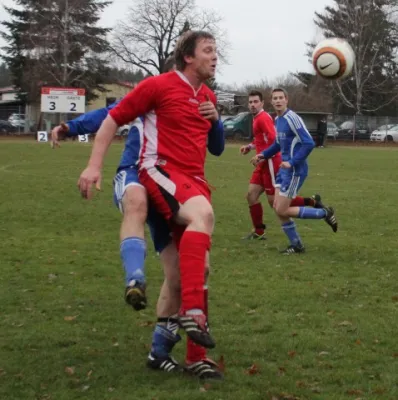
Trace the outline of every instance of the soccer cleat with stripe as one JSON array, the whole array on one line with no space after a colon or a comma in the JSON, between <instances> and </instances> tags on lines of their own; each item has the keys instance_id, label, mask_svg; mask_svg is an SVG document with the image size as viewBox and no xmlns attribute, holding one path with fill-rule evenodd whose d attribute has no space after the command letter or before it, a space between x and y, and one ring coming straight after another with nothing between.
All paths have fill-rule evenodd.
<instances>
[{"instance_id":1,"label":"soccer cleat with stripe","mask_svg":"<svg viewBox=\"0 0 398 400\"><path fill-rule=\"evenodd\" d=\"M146 308L147 304L146 291L146 287L145 283L134 280L132 280L126 288L125 291L125 299L126 303L130 305L137 311L141 310Z\"/></svg>"},{"instance_id":2,"label":"soccer cleat with stripe","mask_svg":"<svg viewBox=\"0 0 398 400\"><path fill-rule=\"evenodd\" d=\"M207 380L211 379L218 380L224 380L224 375L219 369L217 363L210 359L206 358L199 361L191 364L187 364L184 369L188 374L195 376L202 380Z\"/></svg>"},{"instance_id":3,"label":"soccer cleat with stripe","mask_svg":"<svg viewBox=\"0 0 398 400\"><path fill-rule=\"evenodd\" d=\"M211 349L215 347L215 343L213 339L208 331L207 326L207 321L206 317L204 313L198 314L188 314L184 313L179 315L178 321L180 328L184 329L189 338L198 345Z\"/></svg>"},{"instance_id":4,"label":"soccer cleat with stripe","mask_svg":"<svg viewBox=\"0 0 398 400\"><path fill-rule=\"evenodd\" d=\"M157 357L150 353L147 360L147 365L150 369L168 372L181 372L184 370L174 358L170 356L166 357Z\"/></svg>"},{"instance_id":5,"label":"soccer cleat with stripe","mask_svg":"<svg viewBox=\"0 0 398 400\"><path fill-rule=\"evenodd\" d=\"M337 232L338 228L338 225L334 210L332 207L324 207L324 209L326 212L325 220L328 225L332 227L333 232Z\"/></svg>"},{"instance_id":6,"label":"soccer cleat with stripe","mask_svg":"<svg viewBox=\"0 0 398 400\"><path fill-rule=\"evenodd\" d=\"M315 203L314 208L325 208L324 204L322 203L320 194L315 194L310 197L314 200Z\"/></svg>"},{"instance_id":7,"label":"soccer cleat with stripe","mask_svg":"<svg viewBox=\"0 0 398 400\"><path fill-rule=\"evenodd\" d=\"M305 247L301 244L299 245L292 245L288 246L285 250L281 251L280 253L284 255L288 255L300 253L304 253L305 251Z\"/></svg>"}]
</instances>

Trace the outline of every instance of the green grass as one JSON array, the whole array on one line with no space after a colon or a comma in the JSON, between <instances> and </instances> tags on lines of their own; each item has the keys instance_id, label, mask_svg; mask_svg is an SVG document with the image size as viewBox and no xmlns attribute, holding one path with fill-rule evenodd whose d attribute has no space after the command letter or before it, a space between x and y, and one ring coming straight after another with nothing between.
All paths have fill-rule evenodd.
<instances>
[{"instance_id":1,"label":"green grass","mask_svg":"<svg viewBox=\"0 0 398 400\"><path fill-rule=\"evenodd\" d=\"M0 238L1 248L0 295L0 398L5 400L24 399L176 400L180 399L251 400L311 399L316 400L373 399L398 399L398 346L396 336L398 316L398 290L397 249L398 149L331 147L313 152L310 159L310 175L302 191L306 196L319 191L327 203L336 208L341 230L335 235L323 221L298 221L298 227L307 248L306 255L283 257L276 250L285 246L286 241L271 210L265 207L269 241L244 243L239 239L251 229L245 195L251 170L247 157L239 157L237 147L228 147L221 158L209 157L207 167L209 182L218 188L213 192L216 224L211 260L210 296L212 329L218 345L210 354L214 359L224 358L226 381L203 388L195 379L148 371L144 366L152 329L148 322L154 320L154 307L162 279L159 263L151 247L147 262L150 307L142 313L133 312L123 303L123 275L118 252L119 213L112 203L112 179L122 148L121 144L114 144L107 159L103 191L91 202L85 202L79 196L75 183L89 156L90 146L72 142L55 151L43 144L23 142L0 142ZM176 346L175 356L182 361L185 350L184 341ZM256 366L254 375L247 372L252 364Z\"/></svg>"}]
</instances>

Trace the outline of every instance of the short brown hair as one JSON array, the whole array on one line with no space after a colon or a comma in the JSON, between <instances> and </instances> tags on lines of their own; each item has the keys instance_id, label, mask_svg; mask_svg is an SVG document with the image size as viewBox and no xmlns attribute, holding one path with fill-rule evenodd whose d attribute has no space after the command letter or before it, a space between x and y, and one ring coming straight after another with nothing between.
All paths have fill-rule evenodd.
<instances>
[{"instance_id":1,"label":"short brown hair","mask_svg":"<svg viewBox=\"0 0 398 400\"><path fill-rule=\"evenodd\" d=\"M271 97L275 92L283 92L285 97L288 98L288 93L284 88L278 87L276 88L274 88L271 93Z\"/></svg>"},{"instance_id":2,"label":"short brown hair","mask_svg":"<svg viewBox=\"0 0 398 400\"><path fill-rule=\"evenodd\" d=\"M251 90L249 93L248 97L253 97L258 96L261 102L262 100L263 102L263 96L261 92L257 90Z\"/></svg>"},{"instance_id":3,"label":"short brown hair","mask_svg":"<svg viewBox=\"0 0 398 400\"><path fill-rule=\"evenodd\" d=\"M185 57L189 56L193 57L195 54L196 46L199 40L204 39L208 39L215 40L214 36L210 33L205 31L187 31L181 36L176 45L175 52L175 58L177 70L181 71L185 69L186 65Z\"/></svg>"},{"instance_id":4,"label":"short brown hair","mask_svg":"<svg viewBox=\"0 0 398 400\"><path fill-rule=\"evenodd\" d=\"M173 68L175 65L175 59L174 54L172 54L164 61L163 72L170 72Z\"/></svg>"}]
</instances>

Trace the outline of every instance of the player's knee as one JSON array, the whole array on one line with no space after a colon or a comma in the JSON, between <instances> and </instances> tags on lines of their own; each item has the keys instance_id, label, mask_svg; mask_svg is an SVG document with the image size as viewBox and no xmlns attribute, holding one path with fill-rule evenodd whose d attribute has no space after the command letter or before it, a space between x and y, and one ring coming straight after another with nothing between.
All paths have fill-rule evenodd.
<instances>
[{"instance_id":1,"label":"player's knee","mask_svg":"<svg viewBox=\"0 0 398 400\"><path fill-rule=\"evenodd\" d=\"M246 199L248 203L250 206L256 204L258 200L259 196L256 192L249 190L246 195Z\"/></svg>"},{"instance_id":2,"label":"player's knee","mask_svg":"<svg viewBox=\"0 0 398 400\"><path fill-rule=\"evenodd\" d=\"M179 221L183 222L184 225L189 225L192 230L194 230L211 234L213 230L215 218L214 217L214 213L212 207L208 201L203 199L198 198L189 200L189 204L185 203L181 210L180 215Z\"/></svg>"},{"instance_id":3,"label":"player's knee","mask_svg":"<svg viewBox=\"0 0 398 400\"><path fill-rule=\"evenodd\" d=\"M147 215L147 200L146 193L144 189L140 187L132 187L131 190L127 189L123 197L122 201L124 218L129 219L133 218L141 221L145 222Z\"/></svg>"},{"instance_id":4,"label":"player's knee","mask_svg":"<svg viewBox=\"0 0 398 400\"><path fill-rule=\"evenodd\" d=\"M280 204L274 202L273 205L274 210L278 216L283 217L289 217L288 212L288 207L287 209L284 205Z\"/></svg>"}]
</instances>

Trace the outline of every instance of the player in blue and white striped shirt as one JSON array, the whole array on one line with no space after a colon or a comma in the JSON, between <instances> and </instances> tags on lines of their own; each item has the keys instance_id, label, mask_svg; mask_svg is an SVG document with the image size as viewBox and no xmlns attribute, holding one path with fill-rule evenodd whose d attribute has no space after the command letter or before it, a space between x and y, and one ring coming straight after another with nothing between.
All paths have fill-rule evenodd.
<instances>
[{"instance_id":1,"label":"player in blue and white striped shirt","mask_svg":"<svg viewBox=\"0 0 398 400\"><path fill-rule=\"evenodd\" d=\"M291 218L312 219L324 219L331 227L335 233L338 226L334 211L332 207L317 208L305 207L290 207L291 200L295 198L299 190L303 184L308 174L308 167L307 158L315 146L315 144L302 119L294 112L288 108L288 97L287 93L284 89L278 88L272 91L272 104L277 114L276 122L277 138L274 144L263 152L255 156L252 161L256 164L264 160L272 157L280 151L282 155L282 162L276 180L276 190L274 204L274 208L282 223L282 227L290 242L290 246L281 253L285 254L302 253L305 249L300 237L297 232L295 224Z\"/></svg>"}]
</instances>

